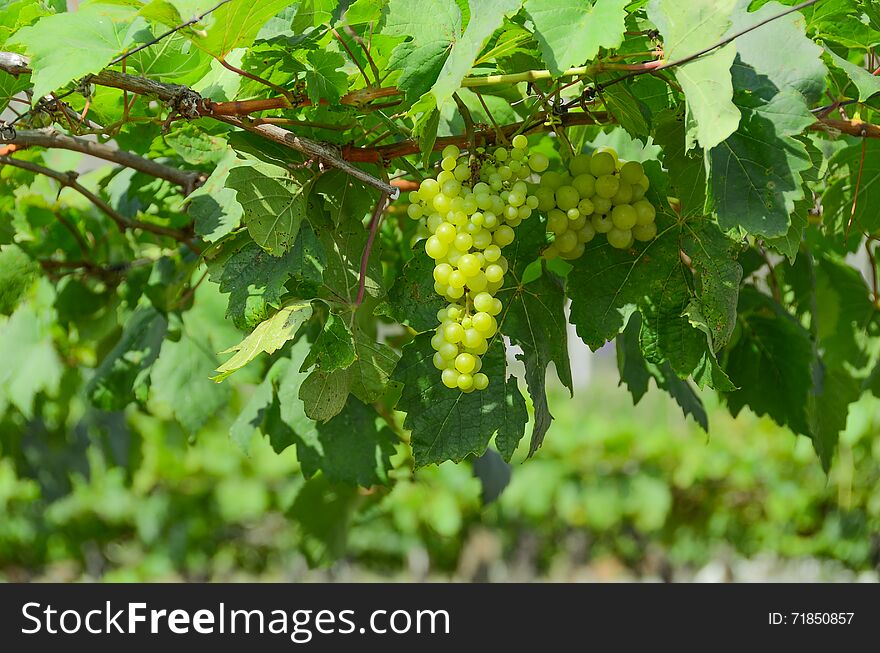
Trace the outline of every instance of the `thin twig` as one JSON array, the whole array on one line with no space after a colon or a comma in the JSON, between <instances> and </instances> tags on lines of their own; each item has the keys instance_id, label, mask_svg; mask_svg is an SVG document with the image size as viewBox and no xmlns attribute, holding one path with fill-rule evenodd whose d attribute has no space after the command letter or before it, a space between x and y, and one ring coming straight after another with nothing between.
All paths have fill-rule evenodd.
<instances>
[{"instance_id":1,"label":"thin twig","mask_svg":"<svg viewBox=\"0 0 880 653\"><path fill-rule=\"evenodd\" d=\"M878 276L877 265L875 255L870 246L872 240L868 239L865 242L865 249L871 265L872 292L873 302L876 307L880 301L880 292L878 292Z\"/></svg>"},{"instance_id":2,"label":"thin twig","mask_svg":"<svg viewBox=\"0 0 880 653\"><path fill-rule=\"evenodd\" d=\"M496 137L499 142L507 145L509 142L492 114L481 93L477 92L474 92L478 99L483 109L487 115L496 133Z\"/></svg>"},{"instance_id":3,"label":"thin twig","mask_svg":"<svg viewBox=\"0 0 880 653\"><path fill-rule=\"evenodd\" d=\"M845 239L849 237L850 229L855 218L858 196L860 188L866 153L867 140L863 139L862 143L859 166L856 184L854 191L851 213L845 232Z\"/></svg>"},{"instance_id":4,"label":"thin twig","mask_svg":"<svg viewBox=\"0 0 880 653\"><path fill-rule=\"evenodd\" d=\"M456 91L451 95L463 119L465 130L465 136L472 150L475 146L475 130L473 118L468 108L461 99Z\"/></svg>"},{"instance_id":5,"label":"thin twig","mask_svg":"<svg viewBox=\"0 0 880 653\"><path fill-rule=\"evenodd\" d=\"M225 68L242 76L266 86L276 91L286 98L290 106L296 105L297 100L292 92L257 75L239 68L227 62L222 58L217 58L217 61Z\"/></svg>"},{"instance_id":6,"label":"thin twig","mask_svg":"<svg viewBox=\"0 0 880 653\"><path fill-rule=\"evenodd\" d=\"M351 60L356 66L365 80L366 86L371 86L372 84L365 70L348 45L336 29L330 29L331 33L336 40L341 44Z\"/></svg>"},{"instance_id":7,"label":"thin twig","mask_svg":"<svg viewBox=\"0 0 880 653\"><path fill-rule=\"evenodd\" d=\"M86 198L115 223L121 233L128 229L137 229L172 238L181 242L190 242L190 237L182 231L153 224L129 219L119 213L99 197L77 182L75 173L64 173L29 162L6 156L0 156L0 164L16 167L36 174L40 174L54 179L64 187L72 188Z\"/></svg>"},{"instance_id":8,"label":"thin twig","mask_svg":"<svg viewBox=\"0 0 880 653\"><path fill-rule=\"evenodd\" d=\"M773 298L778 302L781 302L781 293L775 269L764 247L760 246L756 247L766 263L768 270L768 280Z\"/></svg>"},{"instance_id":9,"label":"thin twig","mask_svg":"<svg viewBox=\"0 0 880 653\"><path fill-rule=\"evenodd\" d=\"M200 21L204 18L232 0L221 0L217 5L181 24L169 30L157 37L131 50L120 55L111 61L109 65L114 65L121 62L128 57L153 45L173 34Z\"/></svg>"},{"instance_id":10,"label":"thin twig","mask_svg":"<svg viewBox=\"0 0 880 653\"><path fill-rule=\"evenodd\" d=\"M362 50L374 76L377 85L381 83L381 78L379 70L371 55L369 46L357 32L350 26L346 26L344 29L359 46ZM371 35L372 33L372 22L371 24Z\"/></svg>"},{"instance_id":11,"label":"thin twig","mask_svg":"<svg viewBox=\"0 0 880 653\"><path fill-rule=\"evenodd\" d=\"M371 218L369 226L369 235L361 259L360 266L358 291L354 306L356 307L360 306L364 298L365 293L366 277L370 255L381 220L382 216L389 201L389 194L382 191ZM394 190L399 193L398 189Z\"/></svg>"}]
</instances>

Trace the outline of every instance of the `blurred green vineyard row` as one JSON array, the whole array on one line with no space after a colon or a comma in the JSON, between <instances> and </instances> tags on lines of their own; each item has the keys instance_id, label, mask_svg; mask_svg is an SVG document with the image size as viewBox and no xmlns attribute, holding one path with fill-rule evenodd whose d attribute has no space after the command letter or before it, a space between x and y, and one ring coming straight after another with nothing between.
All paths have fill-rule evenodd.
<instances>
[{"instance_id":1,"label":"blurred green vineyard row","mask_svg":"<svg viewBox=\"0 0 880 653\"><path fill-rule=\"evenodd\" d=\"M550 406L557 418L552 436L532 461L514 465L511 483L494 504L481 505L481 484L468 465L445 465L414 472L401 444L391 487L367 491L331 486L319 477L303 482L292 448L278 456L256 436L248 457L229 440L221 418L189 442L176 424L134 412L127 416L88 413L70 433L48 433L40 422L31 422L23 434L0 429L0 577L8 580L101 578L107 580L225 579L243 577L287 577L310 566L327 566L342 560L375 575L411 575L414 562L426 577L462 577L469 544L487 532L498 545L489 555L526 565L538 578L562 558L611 559L638 574L653 565L695 569L724 549L748 557L769 553L784 558L831 558L854 570L877 568L880 554L880 401L865 397L853 412L830 477L823 474L808 440L794 437L767 421L744 415L734 422L721 408L711 412L712 435L708 438L661 395L652 392L634 409L625 390L614 386L602 360L596 378L575 402L560 394Z\"/></svg>"}]
</instances>

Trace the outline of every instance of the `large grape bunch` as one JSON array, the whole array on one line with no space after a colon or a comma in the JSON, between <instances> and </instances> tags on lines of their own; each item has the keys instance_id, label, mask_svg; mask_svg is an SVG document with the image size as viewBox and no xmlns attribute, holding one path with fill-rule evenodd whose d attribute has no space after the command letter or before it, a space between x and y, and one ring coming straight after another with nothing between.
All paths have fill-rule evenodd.
<instances>
[{"instance_id":1,"label":"large grape bunch","mask_svg":"<svg viewBox=\"0 0 880 653\"><path fill-rule=\"evenodd\" d=\"M515 239L514 228L532 215L539 203L538 198L530 194L526 180L547 169L550 160L541 153L529 154L527 137L519 134L512 139L511 147L499 147L489 152L483 147L465 155L453 144L442 150L441 170L435 178L424 179L418 190L410 193L409 217L422 221L429 235L425 241L425 251L436 262L433 274L435 291L451 303L437 314L439 325L431 341L435 352L433 361L445 386L465 392L485 389L490 381L481 370L481 356L488 350L488 343L498 330L497 316L502 312L502 304L494 295L502 286L508 263L501 251Z\"/></svg>"},{"instance_id":2,"label":"large grape bunch","mask_svg":"<svg viewBox=\"0 0 880 653\"><path fill-rule=\"evenodd\" d=\"M656 235L655 208L644 196L650 184L640 163L635 161L621 162L613 148L600 148L591 154L579 154L571 159L568 169L562 173L549 171L542 175L539 186L534 193L538 200L538 210L547 216L547 231L554 233L554 241L543 251L546 258L576 259L583 254L585 247L598 233L605 235L609 244L617 249L628 249L636 241L651 241Z\"/></svg>"}]
</instances>

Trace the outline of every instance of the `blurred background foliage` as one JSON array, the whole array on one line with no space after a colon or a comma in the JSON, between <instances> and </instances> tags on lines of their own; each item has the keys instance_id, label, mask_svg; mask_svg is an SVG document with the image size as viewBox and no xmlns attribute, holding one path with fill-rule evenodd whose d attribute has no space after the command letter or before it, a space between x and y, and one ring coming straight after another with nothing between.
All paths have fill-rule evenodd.
<instances>
[{"instance_id":1,"label":"blurred background foliage","mask_svg":"<svg viewBox=\"0 0 880 653\"><path fill-rule=\"evenodd\" d=\"M405 441L400 442L390 485L366 490L329 484L320 475L304 481L292 447L279 455L256 432L246 454L228 436L229 425L255 385L236 386L227 403L203 426L191 434L158 401L149 411L99 412L85 402L81 383L70 369L59 377L53 399L39 393L29 412L13 408L17 387L28 382L28 366L17 368L0 397L7 406L0 422L0 578L7 580L61 580L102 579L107 581L373 578L486 580L575 579L728 580L749 577L741 562L770 559L785 577L787 564L809 561L818 577L876 579L880 555L880 400L866 395L853 409L830 475L824 475L809 441L745 412L735 420L707 394L712 436L685 420L675 404L654 389L635 408L627 391L617 386L613 351L606 348L590 358L591 373L572 401L559 389L551 395L551 409L557 419L542 449L532 460L515 459L509 485L491 502L508 471L499 458L413 470ZM221 347L225 337L202 318L213 310L215 289L205 284L187 325L197 337ZM38 284L28 305L37 317L46 306L64 307L64 291L52 300ZM76 355L76 342L56 343L62 355Z\"/></svg>"}]
</instances>

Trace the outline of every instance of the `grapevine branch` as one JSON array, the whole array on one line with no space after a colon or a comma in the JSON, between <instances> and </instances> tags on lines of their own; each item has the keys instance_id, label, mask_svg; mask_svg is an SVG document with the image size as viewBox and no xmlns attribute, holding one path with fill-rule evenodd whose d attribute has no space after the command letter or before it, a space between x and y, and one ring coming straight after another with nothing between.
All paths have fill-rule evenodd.
<instances>
[{"instance_id":1,"label":"grapevine branch","mask_svg":"<svg viewBox=\"0 0 880 653\"><path fill-rule=\"evenodd\" d=\"M87 199L115 223L121 233L128 229L138 229L174 239L183 242L189 243L191 239L185 232L155 224L129 219L119 213L106 202L76 181L76 173L65 173L41 166L40 165L6 156L0 156L0 165L7 165L52 178L64 187L68 187L76 191Z\"/></svg>"},{"instance_id":2,"label":"grapevine branch","mask_svg":"<svg viewBox=\"0 0 880 653\"><path fill-rule=\"evenodd\" d=\"M66 135L51 128L35 130L16 130L13 138L5 139L0 134L0 142L16 145L21 148L33 147L65 149L78 152L128 167L158 178L164 179L182 187L185 195L191 192L205 179L202 173L177 169L117 148L112 146L83 138Z\"/></svg>"},{"instance_id":3,"label":"grapevine branch","mask_svg":"<svg viewBox=\"0 0 880 653\"><path fill-rule=\"evenodd\" d=\"M359 283L357 296L355 302L355 307L360 306L364 298L365 292L367 270L372 249L382 216L389 202L389 193L382 192L378 200L370 221L368 239L361 257L359 276ZM399 192L398 188L394 188L395 192Z\"/></svg>"}]
</instances>

